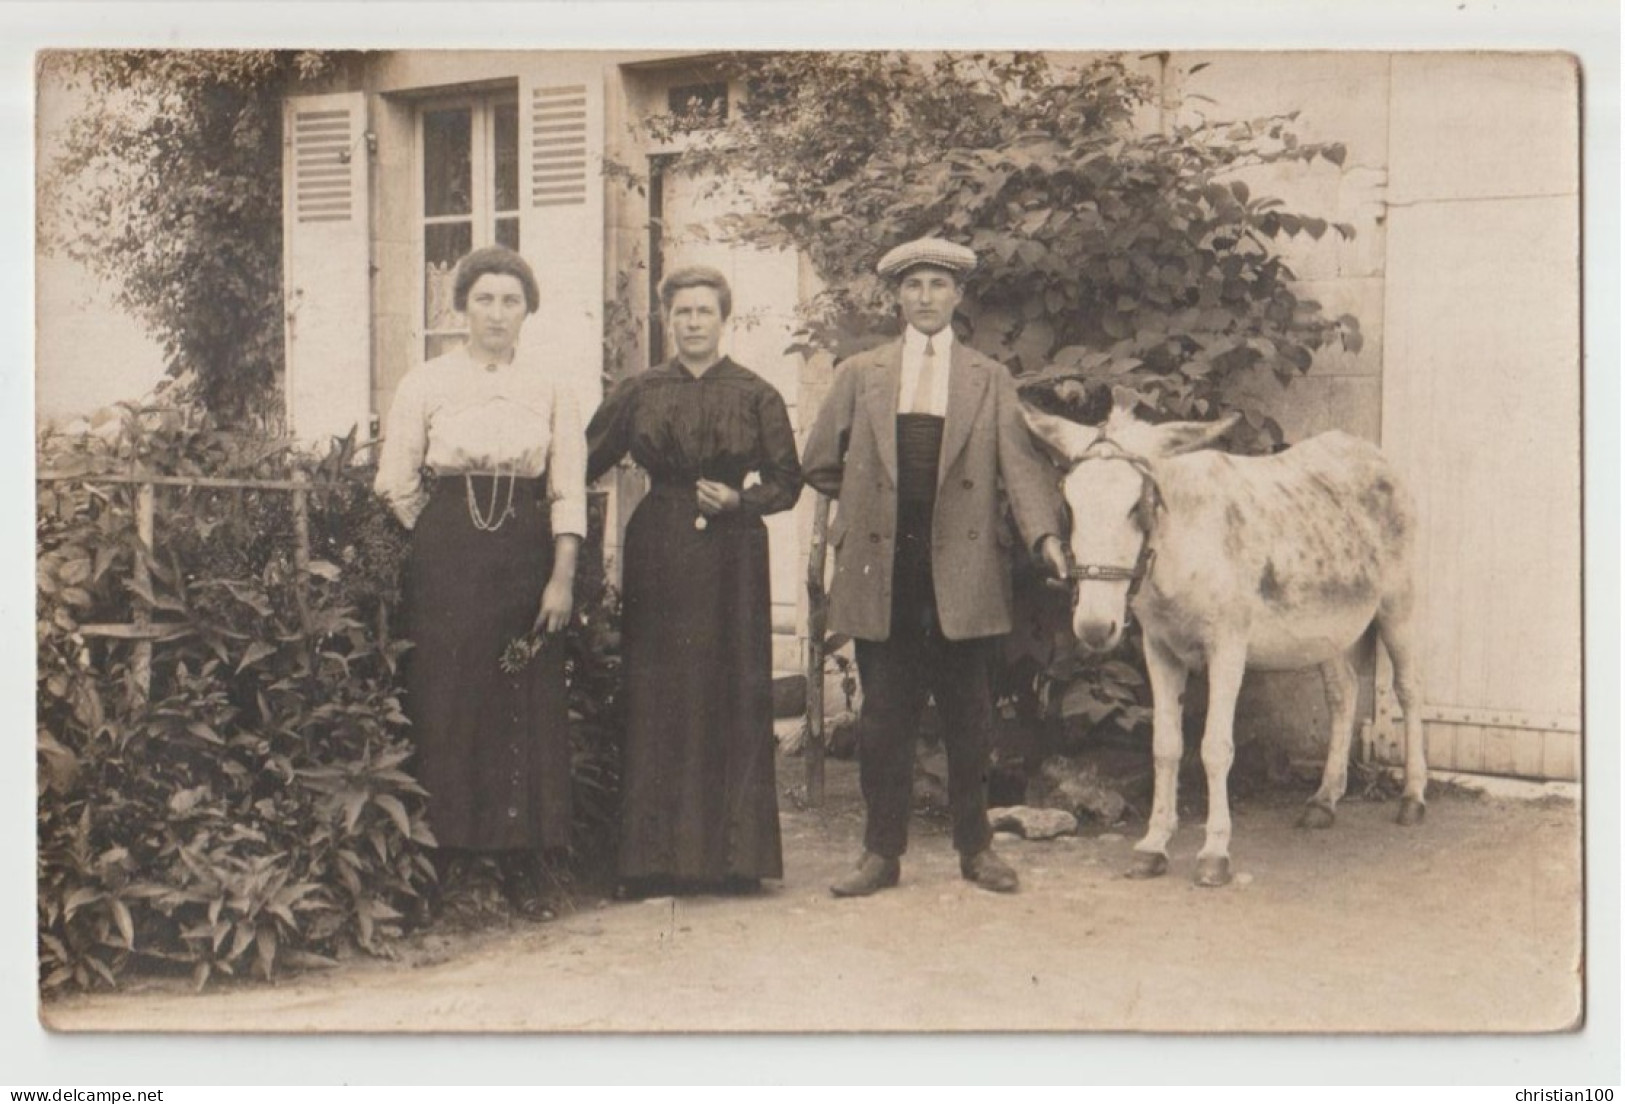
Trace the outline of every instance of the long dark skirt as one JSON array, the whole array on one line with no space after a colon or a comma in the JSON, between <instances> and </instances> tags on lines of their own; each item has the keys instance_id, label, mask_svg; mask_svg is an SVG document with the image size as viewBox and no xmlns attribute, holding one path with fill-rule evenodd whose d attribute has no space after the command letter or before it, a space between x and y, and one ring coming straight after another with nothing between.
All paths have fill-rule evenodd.
<instances>
[{"instance_id":1,"label":"long dark skirt","mask_svg":"<svg viewBox=\"0 0 1625 1104\"><path fill-rule=\"evenodd\" d=\"M567 845L571 820L570 741L562 647L547 646L516 676L503 671L499 662L508 643L531 629L554 556L543 481L518 480L513 502L515 512L496 531L480 531L472 524L464 478L440 478L413 532L407 579L410 636L415 646L408 655L406 711L412 723L417 778L430 793L429 822L441 847L480 850L541 849ZM475 477L473 490L483 517L490 510L493 489L490 477ZM506 501L506 480L501 480L498 508Z\"/></svg>"},{"instance_id":2,"label":"long dark skirt","mask_svg":"<svg viewBox=\"0 0 1625 1104\"><path fill-rule=\"evenodd\" d=\"M772 727L770 591L767 531L759 518L736 513L713 519L704 531L696 531L693 488L657 488L638 507L628 525L623 576L627 733L623 770L623 813L619 868L625 877L661 876L702 881L783 877L774 769L775 740Z\"/></svg>"}]
</instances>

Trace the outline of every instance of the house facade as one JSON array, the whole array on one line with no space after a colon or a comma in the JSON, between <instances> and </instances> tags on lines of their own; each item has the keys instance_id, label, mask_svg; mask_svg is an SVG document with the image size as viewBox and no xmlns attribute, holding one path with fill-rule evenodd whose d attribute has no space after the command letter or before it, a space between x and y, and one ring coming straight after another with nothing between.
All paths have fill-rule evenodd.
<instances>
[{"instance_id":1,"label":"house facade","mask_svg":"<svg viewBox=\"0 0 1625 1104\"><path fill-rule=\"evenodd\" d=\"M1260 167L1247 180L1292 207L1356 226L1356 237L1293 240L1284 247L1307 297L1362 321L1361 351L1323 350L1308 375L1283 389L1264 373L1239 385L1261 389L1292 440L1336 426L1378 441L1409 478L1424 517L1421 553L1430 756L1439 767L1540 778L1577 779L1580 765L1580 446L1578 77L1568 59L1548 55L1162 54L1135 61L1164 93L1148 126L1172 126L1191 110L1227 120L1301 111L1296 127L1305 140L1345 142L1346 163ZM375 436L400 379L413 364L463 340L448 281L459 256L497 242L522 252L538 273L543 306L524 329L591 410L609 379L659 360L666 350L652 292L662 272L693 262L721 267L735 288L735 315L723 348L781 389L799 434L808 426L831 376L829 359L788 354L797 303L817 290L817 276L800 256L723 242L711 230L737 197L707 180L663 171L675 149L653 140L640 120L698 100L725 112L738 95L707 56L651 52L391 51L353 55L322 81L290 90L284 103L288 420L300 437ZM771 521L776 669L802 669L809 501ZM1250 678L1243 702L1250 725L1298 743L1327 723L1316 673ZM1380 671L1364 707L1379 751L1394 753L1396 708ZM634 471L613 476L607 554L618 559L618 534L641 486Z\"/></svg>"}]
</instances>

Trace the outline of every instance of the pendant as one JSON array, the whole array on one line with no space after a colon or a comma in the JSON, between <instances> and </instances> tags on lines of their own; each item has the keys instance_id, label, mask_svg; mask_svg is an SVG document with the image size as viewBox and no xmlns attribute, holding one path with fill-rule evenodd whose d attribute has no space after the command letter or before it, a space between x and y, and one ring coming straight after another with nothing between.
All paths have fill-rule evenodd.
<instances>
[{"instance_id":1,"label":"pendant","mask_svg":"<svg viewBox=\"0 0 1625 1104\"><path fill-rule=\"evenodd\" d=\"M693 524L694 529L698 531L705 531L708 527L708 519L703 515L697 515Z\"/></svg>"}]
</instances>

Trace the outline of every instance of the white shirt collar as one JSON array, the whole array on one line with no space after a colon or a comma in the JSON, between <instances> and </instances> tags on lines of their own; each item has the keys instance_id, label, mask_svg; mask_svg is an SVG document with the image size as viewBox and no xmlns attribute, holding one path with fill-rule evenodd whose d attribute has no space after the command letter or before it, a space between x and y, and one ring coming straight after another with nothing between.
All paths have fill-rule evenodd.
<instances>
[{"instance_id":1,"label":"white shirt collar","mask_svg":"<svg viewBox=\"0 0 1625 1104\"><path fill-rule=\"evenodd\" d=\"M904 351L912 356L921 355L929 338L909 324L903 331ZM939 356L952 353L954 338L952 327L948 326L930 336L934 353Z\"/></svg>"}]
</instances>

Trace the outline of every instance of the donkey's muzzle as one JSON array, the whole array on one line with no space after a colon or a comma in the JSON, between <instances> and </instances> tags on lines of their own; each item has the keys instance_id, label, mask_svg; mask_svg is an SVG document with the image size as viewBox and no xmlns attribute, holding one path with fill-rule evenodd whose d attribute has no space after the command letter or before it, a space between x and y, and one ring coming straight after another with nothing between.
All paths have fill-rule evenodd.
<instances>
[{"instance_id":1,"label":"donkey's muzzle","mask_svg":"<svg viewBox=\"0 0 1625 1104\"><path fill-rule=\"evenodd\" d=\"M1075 626L1075 633L1080 644L1086 649L1093 652L1103 652L1114 646L1120 635L1120 627L1116 621L1107 622L1088 622Z\"/></svg>"}]
</instances>

